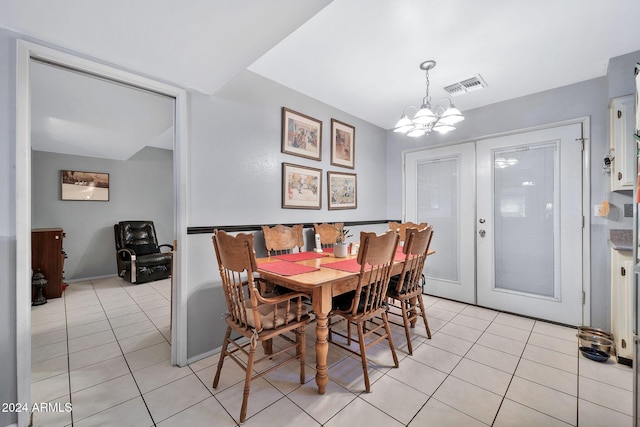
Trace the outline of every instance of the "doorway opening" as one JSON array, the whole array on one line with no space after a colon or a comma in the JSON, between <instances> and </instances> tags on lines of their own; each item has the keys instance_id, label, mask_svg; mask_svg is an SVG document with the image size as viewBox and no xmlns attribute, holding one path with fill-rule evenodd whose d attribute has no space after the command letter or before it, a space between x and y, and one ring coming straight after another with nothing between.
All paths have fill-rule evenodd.
<instances>
[{"instance_id":1,"label":"doorway opening","mask_svg":"<svg viewBox=\"0 0 640 427\"><path fill-rule=\"evenodd\" d=\"M31 68L33 60L54 64L104 79L141 88L173 98L175 103L174 113L173 200L173 235L179 249L174 256L174 284L171 297L172 303L171 356L172 364L186 366L186 270L186 216L187 170L186 166L187 140L187 95L183 89L152 80L93 61L28 42L17 40L16 136L16 281L16 326L17 380L18 401L30 402L31 336L31 195L31 161ZM28 414L19 414L18 425L28 425Z\"/></svg>"}]
</instances>

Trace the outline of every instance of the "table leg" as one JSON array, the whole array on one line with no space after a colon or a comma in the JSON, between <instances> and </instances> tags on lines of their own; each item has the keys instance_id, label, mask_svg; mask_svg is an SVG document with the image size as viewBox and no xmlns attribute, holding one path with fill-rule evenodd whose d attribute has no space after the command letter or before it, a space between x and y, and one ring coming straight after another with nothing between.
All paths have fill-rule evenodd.
<instances>
[{"instance_id":1,"label":"table leg","mask_svg":"<svg viewBox=\"0 0 640 427\"><path fill-rule=\"evenodd\" d=\"M316 382L319 394L324 394L328 383L327 364L328 349L329 345L327 340L328 336L328 314L331 308L331 287L330 286L324 286L314 289L312 300L314 310L316 314Z\"/></svg>"}]
</instances>

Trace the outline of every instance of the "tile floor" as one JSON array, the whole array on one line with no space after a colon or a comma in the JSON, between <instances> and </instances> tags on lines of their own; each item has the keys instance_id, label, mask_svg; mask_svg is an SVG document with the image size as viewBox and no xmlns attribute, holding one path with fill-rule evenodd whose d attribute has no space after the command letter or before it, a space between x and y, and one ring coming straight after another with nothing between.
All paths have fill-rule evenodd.
<instances>
[{"instance_id":1,"label":"tile floor","mask_svg":"<svg viewBox=\"0 0 640 427\"><path fill-rule=\"evenodd\" d=\"M585 359L577 353L576 330L433 297L425 297L433 339L427 340L423 325L414 330L414 356L408 356L402 329L393 327L401 367L391 368L391 354L385 346L378 345L369 352L372 393L365 393L359 359L332 346L329 351L330 381L325 395L319 396L315 385L314 325L308 326L306 384L298 384L298 364L291 363L252 383L246 426L444 426L632 426L632 369L612 362L602 364ZM170 367L170 285L168 280L134 286L115 278L72 283L62 297L32 309L32 402L71 403L72 412L34 412L34 426L237 426L243 383L243 372L233 362L226 363L218 389L211 388L218 355L202 359L184 368Z\"/></svg>"}]
</instances>

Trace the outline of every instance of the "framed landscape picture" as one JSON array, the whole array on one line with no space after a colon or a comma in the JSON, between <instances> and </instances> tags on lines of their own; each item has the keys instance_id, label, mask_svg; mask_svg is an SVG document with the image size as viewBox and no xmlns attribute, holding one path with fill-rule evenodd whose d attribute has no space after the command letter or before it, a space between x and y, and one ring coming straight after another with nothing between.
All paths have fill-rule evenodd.
<instances>
[{"instance_id":1,"label":"framed landscape picture","mask_svg":"<svg viewBox=\"0 0 640 427\"><path fill-rule=\"evenodd\" d=\"M331 165L340 166L354 169L355 165L355 127L339 121L335 119L331 119Z\"/></svg>"},{"instance_id":2,"label":"framed landscape picture","mask_svg":"<svg viewBox=\"0 0 640 427\"><path fill-rule=\"evenodd\" d=\"M304 114L282 107L282 142L281 151L284 153L321 161L322 122Z\"/></svg>"},{"instance_id":3,"label":"framed landscape picture","mask_svg":"<svg viewBox=\"0 0 640 427\"><path fill-rule=\"evenodd\" d=\"M79 171L63 170L61 176L61 196L62 200L93 201L109 201L109 173L85 172Z\"/></svg>"},{"instance_id":4,"label":"framed landscape picture","mask_svg":"<svg viewBox=\"0 0 640 427\"><path fill-rule=\"evenodd\" d=\"M322 170L288 163L282 163L282 208L303 209L321 209L321 200Z\"/></svg>"},{"instance_id":5,"label":"framed landscape picture","mask_svg":"<svg viewBox=\"0 0 640 427\"><path fill-rule=\"evenodd\" d=\"M333 172L329 171L327 173L328 189L328 210L351 209L357 209L357 178L356 174L350 173Z\"/></svg>"}]
</instances>

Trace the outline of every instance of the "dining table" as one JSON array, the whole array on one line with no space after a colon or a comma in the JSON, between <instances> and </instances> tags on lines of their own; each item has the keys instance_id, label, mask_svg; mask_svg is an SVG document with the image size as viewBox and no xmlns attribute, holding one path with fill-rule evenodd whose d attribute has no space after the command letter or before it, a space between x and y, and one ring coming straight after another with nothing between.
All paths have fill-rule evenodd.
<instances>
[{"instance_id":1,"label":"dining table","mask_svg":"<svg viewBox=\"0 0 640 427\"><path fill-rule=\"evenodd\" d=\"M357 262L357 255L351 254L339 259L334 256L333 252L330 247L321 253L315 252L302 252L266 257L257 259L257 273L264 279L274 284L296 291L310 295L312 306L316 320L316 382L319 394L324 394L328 383L327 362L329 344L328 339L328 317L332 308L332 297L336 296L355 289L359 278L360 266ZM392 268L391 275L401 274L404 263L405 256L402 252L402 247L398 247ZM431 250L427 255L431 255L435 251Z\"/></svg>"}]
</instances>

